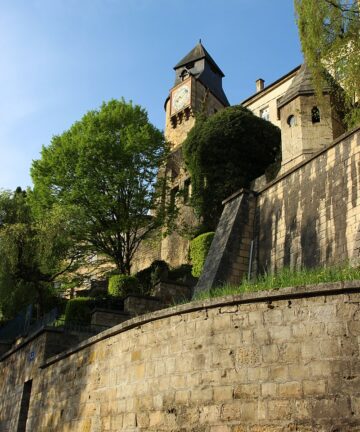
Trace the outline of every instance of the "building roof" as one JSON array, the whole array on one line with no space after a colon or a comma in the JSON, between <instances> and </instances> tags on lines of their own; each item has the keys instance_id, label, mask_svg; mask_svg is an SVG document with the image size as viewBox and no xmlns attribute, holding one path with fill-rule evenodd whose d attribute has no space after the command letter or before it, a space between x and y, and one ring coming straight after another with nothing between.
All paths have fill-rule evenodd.
<instances>
[{"instance_id":1,"label":"building roof","mask_svg":"<svg viewBox=\"0 0 360 432\"><path fill-rule=\"evenodd\" d=\"M300 68L288 89L278 102L278 108L280 108L295 98L300 95L310 95L316 93L312 81L312 76L311 72L306 63L303 63ZM323 91L328 93L329 87L324 85Z\"/></svg>"},{"instance_id":2,"label":"building roof","mask_svg":"<svg viewBox=\"0 0 360 432\"><path fill-rule=\"evenodd\" d=\"M214 67L219 74L223 77L225 76L224 74L202 44L200 41L187 55L174 66L174 69L177 69L189 63L205 58L207 61L209 63Z\"/></svg>"},{"instance_id":3,"label":"building roof","mask_svg":"<svg viewBox=\"0 0 360 432\"><path fill-rule=\"evenodd\" d=\"M252 103L256 100L260 98L265 94L272 90L283 83L285 81L291 78L300 69L301 65L298 66L279 78L275 81L263 88L262 90L255 93L248 97L239 104L246 106L247 106Z\"/></svg>"}]
</instances>

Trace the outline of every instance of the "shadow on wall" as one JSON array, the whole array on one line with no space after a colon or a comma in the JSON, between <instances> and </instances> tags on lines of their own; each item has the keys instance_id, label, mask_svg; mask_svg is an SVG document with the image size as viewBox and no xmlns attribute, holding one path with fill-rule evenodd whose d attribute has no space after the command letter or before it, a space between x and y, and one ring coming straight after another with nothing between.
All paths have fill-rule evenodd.
<instances>
[{"instance_id":1,"label":"shadow on wall","mask_svg":"<svg viewBox=\"0 0 360 432\"><path fill-rule=\"evenodd\" d=\"M348 208L349 204L354 208L357 204L359 186L359 175L357 165L358 154L350 154L351 148L349 138L319 156L292 173L279 182L262 192L259 197L256 220L256 228L258 241L257 250L257 268L260 273L272 271L285 267L295 268L320 266L326 263L340 263L352 258L352 253L348 250L347 227Z\"/></svg>"}]
</instances>

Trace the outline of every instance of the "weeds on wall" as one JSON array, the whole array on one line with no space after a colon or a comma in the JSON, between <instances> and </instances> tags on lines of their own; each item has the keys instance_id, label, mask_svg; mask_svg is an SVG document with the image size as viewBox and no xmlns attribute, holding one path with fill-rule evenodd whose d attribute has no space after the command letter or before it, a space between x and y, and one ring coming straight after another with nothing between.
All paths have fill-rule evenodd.
<instances>
[{"instance_id":1,"label":"weeds on wall","mask_svg":"<svg viewBox=\"0 0 360 432\"><path fill-rule=\"evenodd\" d=\"M265 290L274 290L287 287L302 286L343 281L360 280L360 268L344 265L332 267L309 269L303 269L295 271L285 268L274 274L266 274L253 281L244 279L242 283L236 286L232 285L225 285L215 288L209 292L203 292L198 294L194 300L202 300L211 298Z\"/></svg>"}]
</instances>

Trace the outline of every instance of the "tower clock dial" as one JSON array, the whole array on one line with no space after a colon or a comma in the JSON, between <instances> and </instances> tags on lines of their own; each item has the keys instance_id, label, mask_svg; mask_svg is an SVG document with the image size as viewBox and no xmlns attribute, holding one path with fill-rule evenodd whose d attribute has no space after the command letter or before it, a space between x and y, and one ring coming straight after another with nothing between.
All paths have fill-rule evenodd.
<instances>
[{"instance_id":1,"label":"tower clock dial","mask_svg":"<svg viewBox=\"0 0 360 432\"><path fill-rule=\"evenodd\" d=\"M190 100L191 94L190 87L190 83L188 82L183 84L174 90L172 94L171 101L171 110L172 114L177 112L189 105L190 105Z\"/></svg>"}]
</instances>

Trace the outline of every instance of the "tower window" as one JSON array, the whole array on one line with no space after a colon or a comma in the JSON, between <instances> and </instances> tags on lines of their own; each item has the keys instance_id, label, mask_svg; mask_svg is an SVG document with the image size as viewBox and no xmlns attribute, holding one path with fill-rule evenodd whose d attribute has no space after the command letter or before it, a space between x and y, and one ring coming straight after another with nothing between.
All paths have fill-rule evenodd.
<instances>
[{"instance_id":1,"label":"tower window","mask_svg":"<svg viewBox=\"0 0 360 432\"><path fill-rule=\"evenodd\" d=\"M318 107L314 106L311 111L311 116L313 125L315 123L319 123L320 121L320 112Z\"/></svg>"},{"instance_id":2,"label":"tower window","mask_svg":"<svg viewBox=\"0 0 360 432\"><path fill-rule=\"evenodd\" d=\"M184 182L184 202L185 204L188 203L189 199L191 196L191 181L192 180L188 179Z\"/></svg>"},{"instance_id":3,"label":"tower window","mask_svg":"<svg viewBox=\"0 0 360 432\"><path fill-rule=\"evenodd\" d=\"M189 72L185 69L181 72L180 77L183 82L189 75Z\"/></svg>"},{"instance_id":4,"label":"tower window","mask_svg":"<svg viewBox=\"0 0 360 432\"><path fill-rule=\"evenodd\" d=\"M296 124L296 119L294 115L290 115L287 120L287 125L288 123L289 127L294 127Z\"/></svg>"},{"instance_id":5,"label":"tower window","mask_svg":"<svg viewBox=\"0 0 360 432\"><path fill-rule=\"evenodd\" d=\"M176 204L177 196L179 192L179 187L177 186L170 191L170 198L169 209L170 213L174 212L176 207Z\"/></svg>"}]
</instances>

